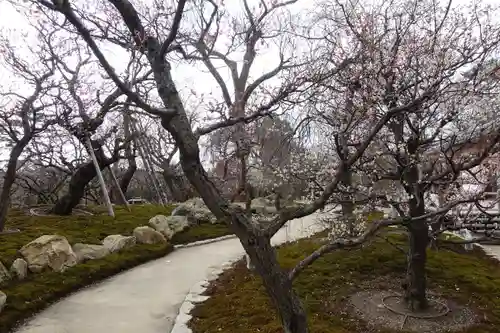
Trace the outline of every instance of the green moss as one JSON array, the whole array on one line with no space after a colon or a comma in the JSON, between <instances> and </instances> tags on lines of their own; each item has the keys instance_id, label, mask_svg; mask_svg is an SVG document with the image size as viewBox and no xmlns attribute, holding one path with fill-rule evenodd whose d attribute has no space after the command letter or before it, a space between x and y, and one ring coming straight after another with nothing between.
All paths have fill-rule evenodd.
<instances>
[{"instance_id":1,"label":"green moss","mask_svg":"<svg viewBox=\"0 0 500 333\"><path fill-rule=\"evenodd\" d=\"M377 238L363 248L337 251L320 258L303 272L294 283L294 288L302 299L309 315L310 333L352 333L373 331L364 323L352 319L344 311L349 295L357 290L375 286L379 288L391 288L398 287L397 281L404 276L406 263L404 254L382 238ZM252 332L269 333L282 332L277 316L265 292L259 277L248 272L244 263L240 262L231 270L223 274L220 279L213 283L208 293L213 296L193 311L194 318L191 323L194 333L248 333ZM500 266L478 249L465 255L460 247L448 246L437 251L429 250L429 258L427 268L430 288L464 304L468 304L486 318L480 325L463 332L472 333L498 333L500 329ZM318 241L310 239L281 247L278 251L279 262L288 269L318 247ZM391 243L405 248L406 239L405 235L387 235Z\"/></svg>"},{"instance_id":2,"label":"green moss","mask_svg":"<svg viewBox=\"0 0 500 333\"><path fill-rule=\"evenodd\" d=\"M0 258L5 265L10 265L14 259L18 256L17 250L38 237L45 234L58 234L66 237L71 245L77 242L83 243L98 244L107 236L113 234L131 235L135 227L143 225L147 225L150 218L158 214L170 215L174 207L170 206L142 205L132 205L130 213L123 207L115 206L115 218L109 217L101 208L101 212L91 216L30 216L20 211L13 211L9 216L6 227L20 229L21 233L0 235Z\"/></svg>"},{"instance_id":3,"label":"green moss","mask_svg":"<svg viewBox=\"0 0 500 333\"><path fill-rule=\"evenodd\" d=\"M362 216L366 218L367 222L371 222L379 220L384 218L384 212L376 210L366 213L365 212Z\"/></svg>"},{"instance_id":4,"label":"green moss","mask_svg":"<svg viewBox=\"0 0 500 333\"><path fill-rule=\"evenodd\" d=\"M0 316L0 333L8 332L19 321L46 307L51 303L83 287L135 266L166 255L173 250L173 246L169 244L145 245L141 244L110 255L102 259L89 261L71 268L62 273L48 271L38 274L32 274L24 281L10 281L5 285L1 286L1 290L7 294L8 301ZM6 228L17 228L22 231L16 234L0 235L0 260L8 267L19 256L18 251L21 247L40 236L46 234L58 234L66 237L71 244L78 242L83 243L99 244L106 236L113 234L131 235L134 228L138 226L147 225L150 218L159 214L170 215L174 206L133 205L130 213L123 207L115 206L116 219L106 215L106 211L101 207L93 207L94 216L51 216L43 217L29 216L20 211L11 211ZM202 224L177 235L170 241L173 245L218 237L229 233L228 228L222 224Z\"/></svg>"},{"instance_id":5,"label":"green moss","mask_svg":"<svg viewBox=\"0 0 500 333\"><path fill-rule=\"evenodd\" d=\"M184 231L173 236L171 240L172 244L184 244L196 241L219 237L231 234L231 232L226 224L218 223L214 224L202 224L198 226L190 228Z\"/></svg>"}]
</instances>

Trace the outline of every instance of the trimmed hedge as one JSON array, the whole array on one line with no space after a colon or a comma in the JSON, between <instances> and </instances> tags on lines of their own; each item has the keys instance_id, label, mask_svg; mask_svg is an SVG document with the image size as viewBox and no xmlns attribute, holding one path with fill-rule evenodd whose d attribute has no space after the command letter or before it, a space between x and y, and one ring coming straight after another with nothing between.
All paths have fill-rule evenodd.
<instances>
[{"instance_id":1,"label":"trimmed hedge","mask_svg":"<svg viewBox=\"0 0 500 333\"><path fill-rule=\"evenodd\" d=\"M230 233L226 225L221 224L207 225L202 224L175 235L171 243L150 245L142 244L109 255L101 259L88 261L72 267L61 273L48 271L36 274L29 274L25 280L21 281L11 280L0 288L8 297L6 307L0 312L0 333L7 333L20 321L29 317L61 298L77 290L133 267L164 256L173 251L173 244L183 244L205 239L216 238ZM147 225L150 218L159 214L169 215L174 207L168 207L149 205L133 205L130 213L123 207L115 206L116 219L106 216L99 208L95 209L96 215L92 216L41 216L29 216L20 211L13 211L9 216L7 228L17 228L22 231L16 234L0 235L0 260L8 268L15 259L19 256L18 251L21 247L40 236L46 234L58 234L66 237L71 245L77 242L99 244L102 239L111 234L131 235L134 228L138 226Z\"/></svg>"}]
</instances>

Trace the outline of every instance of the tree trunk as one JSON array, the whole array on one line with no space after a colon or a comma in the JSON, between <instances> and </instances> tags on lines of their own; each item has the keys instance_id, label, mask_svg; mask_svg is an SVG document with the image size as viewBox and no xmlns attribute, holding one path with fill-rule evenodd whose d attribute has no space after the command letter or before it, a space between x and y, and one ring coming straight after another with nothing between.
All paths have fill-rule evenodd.
<instances>
[{"instance_id":1,"label":"tree trunk","mask_svg":"<svg viewBox=\"0 0 500 333\"><path fill-rule=\"evenodd\" d=\"M426 295L426 274L425 269L426 265L427 253L426 253L429 242L428 222L425 220L418 220L410 223L408 227L409 239L409 250L407 266L406 287L405 299L410 309L418 311L424 310L428 307L428 303ZM409 187L413 189L413 196L409 201L409 213L412 218L421 216L425 214L425 207L424 196L418 183L418 171L416 166L411 166L407 174L407 180Z\"/></svg>"},{"instance_id":2,"label":"tree trunk","mask_svg":"<svg viewBox=\"0 0 500 333\"><path fill-rule=\"evenodd\" d=\"M163 170L162 174L172 200L175 202L183 202L187 200L187 189L185 189L183 184L177 180L177 176L174 170L173 171L170 165L168 166L163 166Z\"/></svg>"},{"instance_id":3,"label":"tree trunk","mask_svg":"<svg viewBox=\"0 0 500 333\"><path fill-rule=\"evenodd\" d=\"M292 288L292 281L288 278L288 274L282 269L277 261L275 251L268 238L255 236L252 240L252 236L246 238L243 236L240 240L250 257L255 269L262 278L265 288L277 310L285 333L308 333L307 317L301 301Z\"/></svg>"},{"instance_id":4,"label":"tree trunk","mask_svg":"<svg viewBox=\"0 0 500 333\"><path fill-rule=\"evenodd\" d=\"M62 215L70 215L73 209L77 206L84 195L86 186L98 175L92 161L90 161L79 168L71 177L67 194L66 194L59 199L51 210L51 214ZM93 141L92 144L94 146L96 158L101 170L116 162L119 158L115 156L109 158L106 157L102 148L99 144Z\"/></svg>"},{"instance_id":5,"label":"tree trunk","mask_svg":"<svg viewBox=\"0 0 500 333\"><path fill-rule=\"evenodd\" d=\"M137 165L135 159L136 158L129 160L129 165L126 171L120 180L120 187L124 195L126 196L127 191L133 177L137 169Z\"/></svg>"},{"instance_id":6,"label":"tree trunk","mask_svg":"<svg viewBox=\"0 0 500 333\"><path fill-rule=\"evenodd\" d=\"M428 242L428 235L427 224L422 222L413 223L413 225L409 227L409 248L408 263L406 281L407 286L405 298L411 310L425 310L428 306L426 294L426 274L425 270L426 262L426 253Z\"/></svg>"},{"instance_id":7,"label":"tree trunk","mask_svg":"<svg viewBox=\"0 0 500 333\"><path fill-rule=\"evenodd\" d=\"M119 185L123 194L126 196L128 188L135 173L137 169L137 165L134 157L133 159L129 159L129 164L127 169L120 179L119 181ZM111 194L112 201L116 203L121 202L119 191L114 187L113 187L110 194Z\"/></svg>"},{"instance_id":8,"label":"tree trunk","mask_svg":"<svg viewBox=\"0 0 500 333\"><path fill-rule=\"evenodd\" d=\"M0 232L4 231L5 226L8 212L10 204L10 198L12 186L14 184L16 176L17 163L20 156L27 144L26 140L21 140L14 146L10 154L6 172L5 171L4 180L0 197Z\"/></svg>"},{"instance_id":9,"label":"tree trunk","mask_svg":"<svg viewBox=\"0 0 500 333\"><path fill-rule=\"evenodd\" d=\"M130 143L125 149L125 156L128 162L128 166L127 169L123 175L120 180L120 188L122 192L126 198L128 188L135 173L137 169L136 157L134 153L134 149ZM124 136L128 139L132 137L131 124L131 117L128 108L123 114L123 122ZM112 191L112 197L116 198L120 198L120 193L119 195L117 188Z\"/></svg>"},{"instance_id":10,"label":"tree trunk","mask_svg":"<svg viewBox=\"0 0 500 333\"><path fill-rule=\"evenodd\" d=\"M347 225L348 231L350 237L355 237L355 224L356 223L354 213L355 204L354 206L354 202L353 204L351 195L344 195L341 205L342 213L342 217L344 221ZM352 189L352 176L350 170L345 170L342 174L341 179L342 184L350 190Z\"/></svg>"},{"instance_id":11,"label":"tree trunk","mask_svg":"<svg viewBox=\"0 0 500 333\"><path fill-rule=\"evenodd\" d=\"M347 139L345 134L339 133L335 138L337 148L337 152L339 157L342 162L343 160L342 168L342 172L340 180L346 191L348 192L352 191L352 173L349 167L347 167L345 163L349 158L349 150L347 144ZM353 199L354 199L350 193L346 193L342 195L341 210L342 208L342 218L347 227L348 233L350 237L354 237L355 229L354 207ZM352 108L352 94L347 101L347 107L348 109ZM354 92L350 89L351 94Z\"/></svg>"}]
</instances>

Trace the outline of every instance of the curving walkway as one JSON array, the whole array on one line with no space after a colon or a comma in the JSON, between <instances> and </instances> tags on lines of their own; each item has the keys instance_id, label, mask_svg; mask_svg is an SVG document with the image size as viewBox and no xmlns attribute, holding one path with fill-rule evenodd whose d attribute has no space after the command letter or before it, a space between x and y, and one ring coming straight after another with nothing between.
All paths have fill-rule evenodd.
<instances>
[{"instance_id":1,"label":"curving walkway","mask_svg":"<svg viewBox=\"0 0 500 333\"><path fill-rule=\"evenodd\" d=\"M40 313L15 330L16 333L169 333L180 307L191 287L219 269L227 261L241 257L245 253L237 238L204 245L179 249L165 257L142 265L75 293L61 300ZM276 244L307 236L323 229L317 221L317 214L305 218L294 220L276 234L272 241Z\"/></svg>"}]
</instances>

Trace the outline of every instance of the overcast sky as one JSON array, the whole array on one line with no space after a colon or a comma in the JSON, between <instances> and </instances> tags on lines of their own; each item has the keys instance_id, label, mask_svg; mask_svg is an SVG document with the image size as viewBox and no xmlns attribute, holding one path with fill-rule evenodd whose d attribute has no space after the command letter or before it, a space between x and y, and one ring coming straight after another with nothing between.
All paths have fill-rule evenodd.
<instances>
[{"instance_id":1,"label":"overcast sky","mask_svg":"<svg viewBox=\"0 0 500 333\"><path fill-rule=\"evenodd\" d=\"M186 100L192 101L189 106L197 105L198 96L210 94L220 101L220 90L213 78L202 64L195 65L175 62L172 69L174 79L182 97ZM26 42L30 40L34 40L33 32L29 29L29 25L25 16L19 13L7 2L0 1L0 27L4 35L7 34L13 42L22 49ZM272 69L278 64L277 49L260 52L252 68L251 76L255 78ZM124 70L129 59L127 53L120 48L111 46L106 48L105 52L108 60L115 68L119 72ZM0 68L0 87L19 89L19 85L12 85L17 79L4 68ZM226 9L231 13L240 14L240 1L227 1ZM220 63L217 66L221 74L225 79L228 84L230 84L230 77L229 70ZM306 7L306 1L300 2L291 10L299 10ZM241 69L240 54L235 54L233 59L239 62ZM4 159L8 153L6 150L0 153L0 158ZM258 0L250 0L250 3L258 4ZM199 111L203 114L203 105ZM232 89L230 85L228 89Z\"/></svg>"},{"instance_id":2,"label":"overcast sky","mask_svg":"<svg viewBox=\"0 0 500 333\"><path fill-rule=\"evenodd\" d=\"M198 96L211 93L215 96L220 96L220 91L212 77L201 64L197 66L175 63L172 70L174 79L182 96L197 99L191 95L193 91ZM0 27L3 33L9 32L15 41L24 41L22 35L28 31L28 23L23 15L16 12L10 4L5 1L0 1ZM254 78L275 67L277 63L277 51L275 47L260 55L256 60L252 69L252 75ZM122 70L127 63L128 59L125 53L120 52L118 48L108 48L107 56L109 61L115 66L117 70ZM294 6L291 10L297 13L306 11L312 6L314 6L314 1L308 0L299 0L298 4ZM3 69L0 69L0 86L11 85L16 79ZM225 0L226 6L230 12L235 13L241 12L241 0ZM223 68L220 73L225 76L226 82L229 82L229 71ZM455 0L453 3L457 5L471 3L471 1L463 0ZM5 158L5 151L0 153L0 158ZM485 1L492 4L498 3L494 0ZM257 4L259 0L250 0L251 3ZM28 34L27 39L32 38L32 35ZM238 56L235 60L239 60Z\"/></svg>"}]
</instances>

